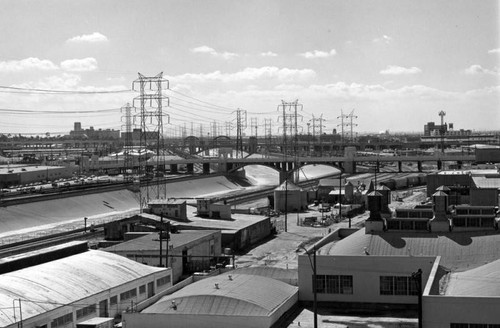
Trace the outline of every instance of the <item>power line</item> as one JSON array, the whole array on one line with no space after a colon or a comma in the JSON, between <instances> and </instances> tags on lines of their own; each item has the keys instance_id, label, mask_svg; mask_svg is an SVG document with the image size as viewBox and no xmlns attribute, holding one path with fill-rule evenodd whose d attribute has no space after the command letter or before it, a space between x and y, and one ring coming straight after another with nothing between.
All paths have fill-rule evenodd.
<instances>
[{"instance_id":1,"label":"power line","mask_svg":"<svg viewBox=\"0 0 500 328\"><path fill-rule=\"evenodd\" d=\"M28 88L16 87L4 86L0 86L0 89L14 90L18 91L14 93L25 93L30 94L28 93L43 94L105 94L122 93L131 92L134 90L128 89L117 90L95 91L62 90L50 89ZM4 92L9 92L7 91L1 91Z\"/></svg>"}]
</instances>

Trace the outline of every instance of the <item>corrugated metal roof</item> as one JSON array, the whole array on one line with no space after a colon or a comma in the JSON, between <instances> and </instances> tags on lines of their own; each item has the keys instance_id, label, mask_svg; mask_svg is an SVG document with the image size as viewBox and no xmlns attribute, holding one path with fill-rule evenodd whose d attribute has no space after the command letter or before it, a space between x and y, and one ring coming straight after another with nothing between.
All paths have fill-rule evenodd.
<instances>
[{"instance_id":1,"label":"corrugated metal roof","mask_svg":"<svg viewBox=\"0 0 500 328\"><path fill-rule=\"evenodd\" d=\"M473 179L472 177L474 183L477 188L487 188L485 189L494 188L500 188L500 176L491 177L481 176L473 176Z\"/></svg>"},{"instance_id":2,"label":"corrugated metal roof","mask_svg":"<svg viewBox=\"0 0 500 328\"><path fill-rule=\"evenodd\" d=\"M106 248L104 249L111 252L118 251L158 250L160 246L159 241L159 237L157 233L152 233L145 236L137 238ZM211 235L218 231L212 230L182 230L178 233L170 233L169 245L175 248L181 247L201 238Z\"/></svg>"},{"instance_id":3,"label":"corrugated metal roof","mask_svg":"<svg viewBox=\"0 0 500 328\"><path fill-rule=\"evenodd\" d=\"M0 284L0 326L7 326L14 322L14 314L12 310L13 300L21 299L22 305L22 315L24 319L42 314L66 304L73 303L93 295L165 269L148 266L109 252L91 250L84 253L1 275ZM19 319L19 308L16 308L16 314Z\"/></svg>"},{"instance_id":4,"label":"corrugated metal roof","mask_svg":"<svg viewBox=\"0 0 500 328\"><path fill-rule=\"evenodd\" d=\"M156 303L142 311L142 313L153 313L166 314L170 313L192 315L197 314L216 315L269 316L276 309L298 292L298 288L274 279L244 274L232 274L231 279L225 274L204 279L191 284L176 292L163 298ZM219 288L214 287L217 283ZM172 301L176 304L174 308Z\"/></svg>"},{"instance_id":5,"label":"corrugated metal roof","mask_svg":"<svg viewBox=\"0 0 500 328\"><path fill-rule=\"evenodd\" d=\"M323 248L330 255L364 255L366 250L369 255L386 256L411 256L441 256L441 265L455 271L462 271L474 268L500 258L500 235L496 232L460 232L440 233L418 232L394 232L375 234L365 234L365 229L361 229L355 233L337 242L330 248ZM321 255L325 254L322 248Z\"/></svg>"},{"instance_id":6,"label":"corrugated metal roof","mask_svg":"<svg viewBox=\"0 0 500 328\"><path fill-rule=\"evenodd\" d=\"M464 272L452 273L445 290L445 295L462 296L493 296L497 297L500 296L500 285L497 278L500 276L500 260L498 260Z\"/></svg>"}]
</instances>

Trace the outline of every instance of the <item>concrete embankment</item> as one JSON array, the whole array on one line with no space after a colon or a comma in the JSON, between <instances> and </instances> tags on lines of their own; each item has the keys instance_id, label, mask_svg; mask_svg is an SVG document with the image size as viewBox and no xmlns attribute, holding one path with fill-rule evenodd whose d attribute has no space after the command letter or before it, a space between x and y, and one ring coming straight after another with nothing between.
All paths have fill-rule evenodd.
<instances>
[{"instance_id":1,"label":"concrete embankment","mask_svg":"<svg viewBox=\"0 0 500 328\"><path fill-rule=\"evenodd\" d=\"M125 215L139 208L139 194L125 189L88 194L75 195L58 199L49 199L28 203L0 207L0 237L9 235L24 230L36 230L76 220L82 226L84 217L89 218L89 223L96 218L104 218L111 216ZM194 197L199 197L222 194L238 190L243 190L246 185L238 184L237 180L227 178L223 176L216 176L199 179L187 180L176 182L168 182L167 187L167 197L181 198Z\"/></svg>"}]
</instances>

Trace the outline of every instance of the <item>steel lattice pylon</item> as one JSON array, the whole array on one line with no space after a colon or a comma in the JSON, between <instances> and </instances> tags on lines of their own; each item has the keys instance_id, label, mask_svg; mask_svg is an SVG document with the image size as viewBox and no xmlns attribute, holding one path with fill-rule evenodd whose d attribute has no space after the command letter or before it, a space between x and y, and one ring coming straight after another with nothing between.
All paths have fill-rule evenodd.
<instances>
[{"instance_id":1,"label":"steel lattice pylon","mask_svg":"<svg viewBox=\"0 0 500 328\"><path fill-rule=\"evenodd\" d=\"M165 116L169 119L167 114L163 113L163 102L166 101L169 106L169 98L162 94L163 85L165 82L167 90L169 87L169 81L163 78L163 72L153 77L147 77L139 73L139 78L134 81L132 87L136 92L139 88L139 96L134 98L134 107L139 108L138 116L140 120L140 143L139 156L140 194L140 207L141 211L145 208L150 200L159 199L166 199L166 184L162 181L158 181L157 178L162 176L165 171L165 156L164 139L163 120ZM139 103L137 107L135 103Z\"/></svg>"}]
</instances>

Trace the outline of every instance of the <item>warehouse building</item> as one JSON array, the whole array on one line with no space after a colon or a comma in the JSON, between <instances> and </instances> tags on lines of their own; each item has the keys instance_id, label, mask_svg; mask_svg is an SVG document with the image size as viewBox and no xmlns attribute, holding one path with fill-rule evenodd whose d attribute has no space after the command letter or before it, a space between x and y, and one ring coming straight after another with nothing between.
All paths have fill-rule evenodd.
<instances>
[{"instance_id":1,"label":"warehouse building","mask_svg":"<svg viewBox=\"0 0 500 328\"><path fill-rule=\"evenodd\" d=\"M236 274L222 275L206 278L193 283L174 293L164 297L154 304L139 312L125 313L123 318L128 328L162 328L168 323L168 327L201 327L205 328L236 327L270 327L274 324L289 310L297 303L298 295L298 288L276 280L266 277L234 273Z\"/></svg>"},{"instance_id":2,"label":"warehouse building","mask_svg":"<svg viewBox=\"0 0 500 328\"><path fill-rule=\"evenodd\" d=\"M27 328L42 327L74 327L77 323L85 321L95 317L113 317L119 320L123 311L133 308L135 304L163 291L172 286L171 269L150 267L111 253L97 250L90 250L85 252L23 269L6 273L0 276L0 327L12 328L23 327Z\"/></svg>"}]
</instances>

